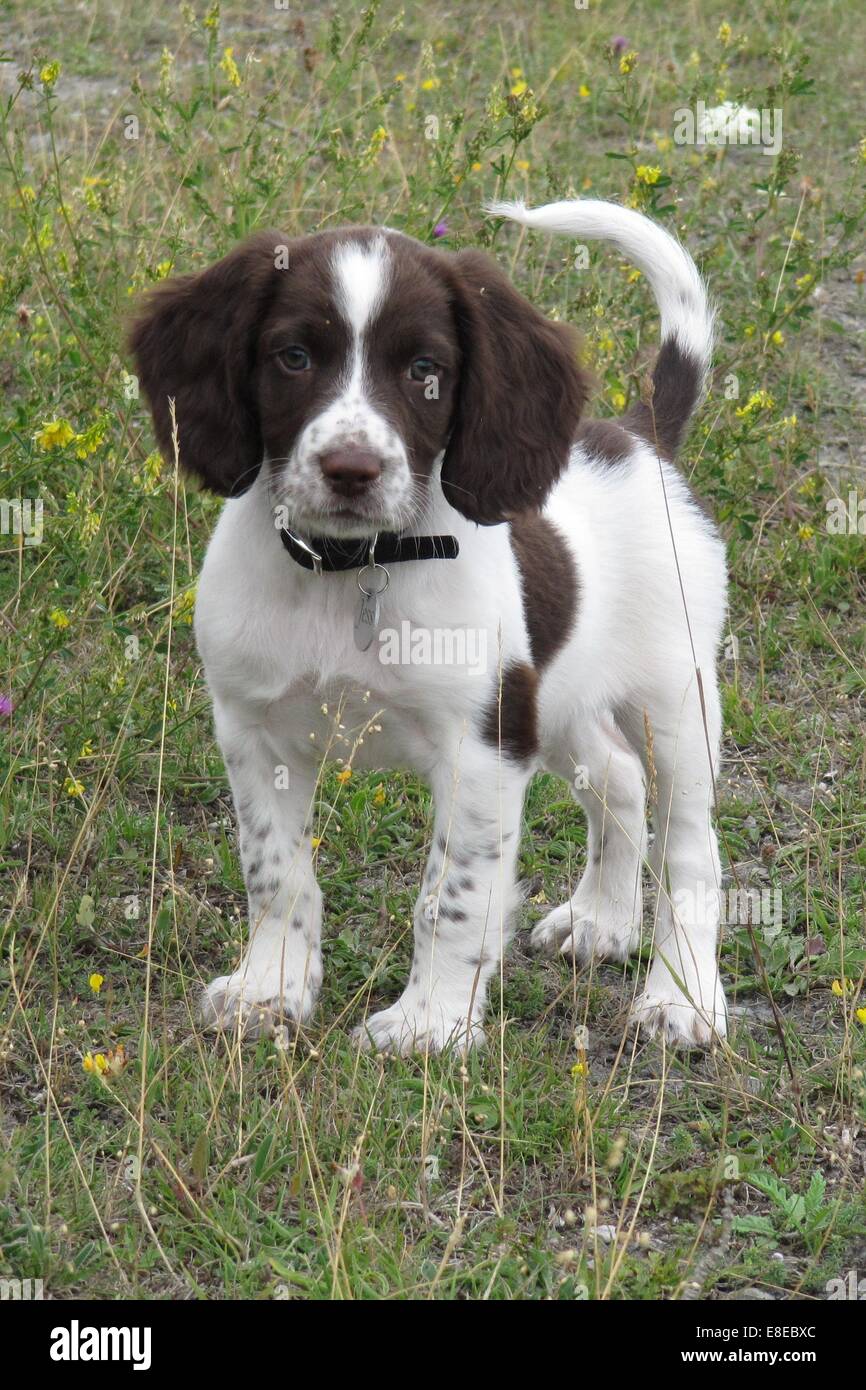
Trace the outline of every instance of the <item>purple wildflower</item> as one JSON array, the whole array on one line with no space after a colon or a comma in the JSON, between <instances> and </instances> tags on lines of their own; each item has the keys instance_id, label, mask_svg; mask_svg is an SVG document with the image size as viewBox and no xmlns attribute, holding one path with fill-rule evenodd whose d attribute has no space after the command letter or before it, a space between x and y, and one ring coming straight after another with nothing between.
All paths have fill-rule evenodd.
<instances>
[{"instance_id":1,"label":"purple wildflower","mask_svg":"<svg viewBox=\"0 0 866 1390\"><path fill-rule=\"evenodd\" d=\"M448 223L443 219L434 226L433 233L433 237L438 239L444 237L448 234Z\"/></svg>"},{"instance_id":2,"label":"purple wildflower","mask_svg":"<svg viewBox=\"0 0 866 1390\"><path fill-rule=\"evenodd\" d=\"M612 38L610 42L611 49L616 56L620 55L629 47L629 43L628 39L621 35L617 35Z\"/></svg>"},{"instance_id":3,"label":"purple wildflower","mask_svg":"<svg viewBox=\"0 0 866 1390\"><path fill-rule=\"evenodd\" d=\"M14 706L10 695L0 694L0 715L5 716L11 716Z\"/></svg>"}]
</instances>

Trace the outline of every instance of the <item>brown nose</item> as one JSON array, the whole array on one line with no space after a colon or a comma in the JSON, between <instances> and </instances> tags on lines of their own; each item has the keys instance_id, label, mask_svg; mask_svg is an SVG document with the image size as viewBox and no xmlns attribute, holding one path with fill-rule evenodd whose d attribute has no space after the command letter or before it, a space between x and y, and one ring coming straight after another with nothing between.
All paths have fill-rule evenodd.
<instances>
[{"instance_id":1,"label":"brown nose","mask_svg":"<svg viewBox=\"0 0 866 1390\"><path fill-rule=\"evenodd\" d=\"M319 460L323 475L329 481L334 492L345 497L356 497L365 491L369 485L380 477L381 467L378 457L373 453L356 446L345 446L322 455Z\"/></svg>"}]
</instances>

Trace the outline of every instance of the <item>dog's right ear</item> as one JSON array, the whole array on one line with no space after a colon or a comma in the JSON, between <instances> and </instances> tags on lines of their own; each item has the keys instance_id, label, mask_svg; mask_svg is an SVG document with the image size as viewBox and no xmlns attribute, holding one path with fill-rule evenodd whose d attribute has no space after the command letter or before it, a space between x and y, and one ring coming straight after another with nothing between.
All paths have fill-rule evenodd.
<instances>
[{"instance_id":1,"label":"dog's right ear","mask_svg":"<svg viewBox=\"0 0 866 1390\"><path fill-rule=\"evenodd\" d=\"M166 459L173 459L172 430L169 400L174 398L180 461L184 469L196 475L206 487L222 495L238 496L252 485L262 463L263 447L256 403L256 331L266 304L286 269L289 242L278 232L261 232L249 238L218 263L199 273L177 276L149 293L129 332L128 345L152 413L157 442Z\"/></svg>"}]
</instances>

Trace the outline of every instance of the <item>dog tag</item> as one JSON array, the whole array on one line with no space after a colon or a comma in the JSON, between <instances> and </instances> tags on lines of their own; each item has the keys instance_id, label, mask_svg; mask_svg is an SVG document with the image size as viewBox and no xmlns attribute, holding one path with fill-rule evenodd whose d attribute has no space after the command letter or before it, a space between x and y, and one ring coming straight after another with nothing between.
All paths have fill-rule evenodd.
<instances>
[{"instance_id":1,"label":"dog tag","mask_svg":"<svg viewBox=\"0 0 866 1390\"><path fill-rule=\"evenodd\" d=\"M380 597L387 588L390 581L390 574L384 566L373 563L365 566L358 574L358 585L361 592L361 598L354 624L354 638L357 648L362 651L367 651L379 631Z\"/></svg>"}]
</instances>

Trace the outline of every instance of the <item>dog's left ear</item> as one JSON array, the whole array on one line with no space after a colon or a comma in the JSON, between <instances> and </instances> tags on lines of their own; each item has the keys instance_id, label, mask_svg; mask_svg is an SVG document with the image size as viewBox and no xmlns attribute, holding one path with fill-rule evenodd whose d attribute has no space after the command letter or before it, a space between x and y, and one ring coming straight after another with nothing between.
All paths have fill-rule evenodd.
<instances>
[{"instance_id":1,"label":"dog's left ear","mask_svg":"<svg viewBox=\"0 0 866 1390\"><path fill-rule=\"evenodd\" d=\"M522 511L539 507L565 467L588 391L588 379L578 364L576 334L570 327L549 321L515 290L501 270L485 254L467 249L449 258L462 361L456 409L442 470L443 490L448 501L467 518L482 524L497 524Z\"/></svg>"}]
</instances>

